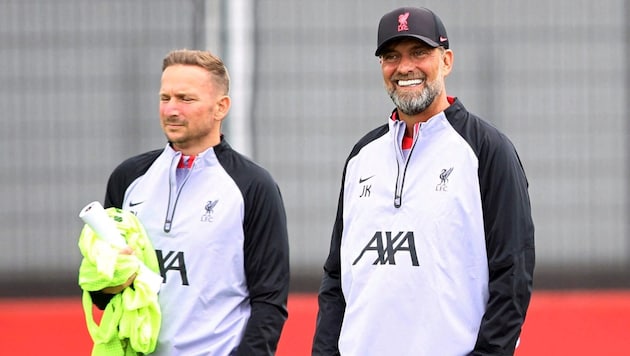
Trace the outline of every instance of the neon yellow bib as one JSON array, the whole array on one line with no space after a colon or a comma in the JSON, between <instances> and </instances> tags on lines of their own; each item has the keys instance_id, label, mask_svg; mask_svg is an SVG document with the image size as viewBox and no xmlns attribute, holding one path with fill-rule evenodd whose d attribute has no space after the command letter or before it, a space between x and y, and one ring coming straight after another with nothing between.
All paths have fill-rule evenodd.
<instances>
[{"instance_id":1,"label":"neon yellow bib","mask_svg":"<svg viewBox=\"0 0 630 356\"><path fill-rule=\"evenodd\" d=\"M114 208L107 208L106 212L114 221L125 238L127 245L133 249L134 255L120 254L117 249L100 239L89 226L85 225L79 238L79 248L83 256L79 271L79 284L83 291L82 301L88 330L94 343L92 356L131 356L150 353L155 350L161 322L161 313L157 297L161 280L156 254L148 237L141 223L132 213ZM132 288L128 287L112 298L103 313L100 324L95 323L93 316L93 304L89 292L101 290L106 287L124 284L133 273L137 273Z\"/></svg>"}]
</instances>

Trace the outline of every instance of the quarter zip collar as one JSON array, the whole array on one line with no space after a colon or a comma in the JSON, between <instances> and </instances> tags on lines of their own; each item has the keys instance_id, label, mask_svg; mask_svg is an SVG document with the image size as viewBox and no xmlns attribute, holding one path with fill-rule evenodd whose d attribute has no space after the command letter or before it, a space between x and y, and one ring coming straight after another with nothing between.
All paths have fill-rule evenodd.
<instances>
[{"instance_id":1,"label":"quarter zip collar","mask_svg":"<svg viewBox=\"0 0 630 356\"><path fill-rule=\"evenodd\" d=\"M400 208L402 205L405 179L408 166L413 156L415 147L422 136L440 128L446 119L445 112L440 112L432 117L425 122L421 122L414 124L413 131L413 137L410 143L405 139L406 123L398 118L397 109L391 113L389 124L392 135L395 154L396 155L397 171L395 186L394 205L395 208Z\"/></svg>"},{"instance_id":2,"label":"quarter zip collar","mask_svg":"<svg viewBox=\"0 0 630 356\"><path fill-rule=\"evenodd\" d=\"M222 140L218 146L211 147L195 156L189 156L187 162L184 158L181 152L173 150L169 144L164 152L170 157L170 162L168 170L168 184L169 194L166 214L163 229L166 234L171 231L180 194L185 187L189 179L197 170L217 164L218 161L215 150L222 150L228 144ZM184 169L188 170L178 180L177 173L178 169Z\"/></svg>"}]
</instances>

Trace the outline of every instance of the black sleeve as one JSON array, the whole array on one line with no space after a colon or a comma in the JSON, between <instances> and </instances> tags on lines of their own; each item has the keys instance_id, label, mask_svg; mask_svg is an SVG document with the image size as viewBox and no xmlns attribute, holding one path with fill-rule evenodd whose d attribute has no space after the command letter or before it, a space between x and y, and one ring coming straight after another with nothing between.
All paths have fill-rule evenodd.
<instances>
[{"instance_id":1,"label":"black sleeve","mask_svg":"<svg viewBox=\"0 0 630 356\"><path fill-rule=\"evenodd\" d=\"M107 294L100 291L93 291L89 292L92 299L93 304L96 305L98 309L103 310L104 310L109 302L113 297L115 295L111 294Z\"/></svg>"},{"instance_id":2,"label":"black sleeve","mask_svg":"<svg viewBox=\"0 0 630 356\"><path fill-rule=\"evenodd\" d=\"M312 356L335 356L339 355L338 342L346 305L341 286L340 249L342 230L343 232L343 187L339 197L338 208L333 229L329 254L324 266L324 273L320 287L318 297L318 302L319 308L317 316L316 327L312 348Z\"/></svg>"},{"instance_id":3,"label":"black sleeve","mask_svg":"<svg viewBox=\"0 0 630 356\"><path fill-rule=\"evenodd\" d=\"M285 210L280 191L274 181L267 174L263 173L261 179L251 184L245 192L245 216L244 225L245 243L244 248L245 270L250 297L251 309L251 314L245 329L242 340L237 350L237 355L274 355L276 350L283 326L288 316L287 305L290 278L288 234Z\"/></svg>"},{"instance_id":4,"label":"black sleeve","mask_svg":"<svg viewBox=\"0 0 630 356\"><path fill-rule=\"evenodd\" d=\"M527 311L533 287L533 275L535 262L534 241L534 229L528 192L528 183L521 162L515 149L506 137L500 134L496 145L488 145L481 150L479 172L481 188L489 272L489 298L486 311L482 319L475 348L474 355L513 355Z\"/></svg>"}]
</instances>

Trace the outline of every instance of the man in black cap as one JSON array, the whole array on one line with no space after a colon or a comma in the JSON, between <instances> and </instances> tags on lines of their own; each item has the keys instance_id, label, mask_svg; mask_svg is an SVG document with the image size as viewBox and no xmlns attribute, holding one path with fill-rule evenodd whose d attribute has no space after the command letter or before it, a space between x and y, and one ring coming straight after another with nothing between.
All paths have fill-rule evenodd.
<instances>
[{"instance_id":1,"label":"man in black cap","mask_svg":"<svg viewBox=\"0 0 630 356\"><path fill-rule=\"evenodd\" d=\"M443 22L430 9L409 7L396 9L380 18L376 54L380 60L385 87L396 107L385 124L368 133L355 145L345 163L337 213L319 294L319 310L312 355L394 355L399 356L510 355L514 353L531 296L534 265L534 231L526 176L514 146L504 134L467 110L459 100L446 94L445 81L453 66L453 54Z\"/></svg>"}]
</instances>

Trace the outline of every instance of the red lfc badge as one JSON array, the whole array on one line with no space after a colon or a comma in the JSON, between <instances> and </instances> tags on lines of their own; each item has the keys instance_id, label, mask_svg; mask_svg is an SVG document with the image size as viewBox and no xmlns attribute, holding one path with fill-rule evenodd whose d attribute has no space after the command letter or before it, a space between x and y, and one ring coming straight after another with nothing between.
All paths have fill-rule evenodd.
<instances>
[{"instance_id":1,"label":"red lfc badge","mask_svg":"<svg viewBox=\"0 0 630 356\"><path fill-rule=\"evenodd\" d=\"M408 23L407 21L409 16L409 12L407 12L398 16L398 32L407 31L409 30Z\"/></svg>"}]
</instances>

